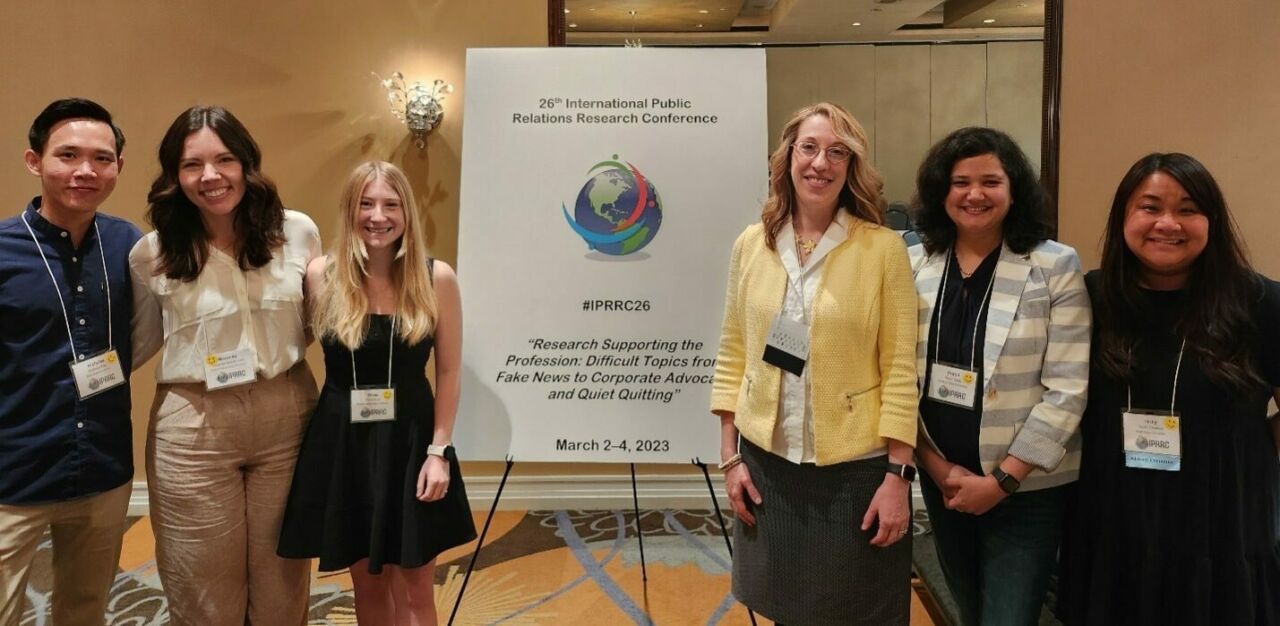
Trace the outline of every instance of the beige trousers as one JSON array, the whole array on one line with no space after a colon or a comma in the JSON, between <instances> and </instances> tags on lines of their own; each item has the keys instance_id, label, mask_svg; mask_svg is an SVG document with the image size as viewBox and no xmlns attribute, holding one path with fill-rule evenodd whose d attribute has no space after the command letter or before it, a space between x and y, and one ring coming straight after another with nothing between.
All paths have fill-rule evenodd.
<instances>
[{"instance_id":1,"label":"beige trousers","mask_svg":"<svg viewBox=\"0 0 1280 626\"><path fill-rule=\"evenodd\" d=\"M310 561L279 558L276 553L281 520L304 427L317 399L316 383L304 361L272 379L210 392L201 384L158 384L146 447L151 520L156 540L157 567L169 605L171 623L177 626L294 626L306 623L309 595Z\"/></svg>"},{"instance_id":2,"label":"beige trousers","mask_svg":"<svg viewBox=\"0 0 1280 626\"><path fill-rule=\"evenodd\" d=\"M47 528L50 532L52 543L53 588L52 593L52 625L57 626L85 626L104 623L109 591L116 576L132 483L128 483L106 492L70 501L35 505L0 505L0 626L17 626L22 618L30 568Z\"/></svg>"}]
</instances>

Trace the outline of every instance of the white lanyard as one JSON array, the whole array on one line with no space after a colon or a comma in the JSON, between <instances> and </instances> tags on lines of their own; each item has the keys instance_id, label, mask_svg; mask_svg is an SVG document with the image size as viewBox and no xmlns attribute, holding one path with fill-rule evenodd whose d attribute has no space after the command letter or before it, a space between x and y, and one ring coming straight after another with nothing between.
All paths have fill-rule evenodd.
<instances>
[{"instance_id":1,"label":"white lanyard","mask_svg":"<svg viewBox=\"0 0 1280 626\"><path fill-rule=\"evenodd\" d=\"M1170 403L1170 414L1174 413L1174 408L1176 404L1176 396L1181 364L1182 363L1186 342L1185 337L1181 343L1177 361L1175 368L1175 372L1173 382L1173 388ZM1132 412L1131 385L1126 384L1127 396L1127 406L1126 411Z\"/></svg>"},{"instance_id":2,"label":"white lanyard","mask_svg":"<svg viewBox=\"0 0 1280 626\"><path fill-rule=\"evenodd\" d=\"M940 343L940 329L943 312L943 305L945 301L947 278L953 252L948 249L947 261L944 271L936 307L938 312L934 326L935 334L934 350L935 354L935 361L939 361ZM971 356L969 364L970 370L974 369L976 354L976 338L981 323L982 313L992 292L996 273L994 268L988 287L980 304L977 317L974 324L973 337L971 341Z\"/></svg>"},{"instance_id":3,"label":"white lanyard","mask_svg":"<svg viewBox=\"0 0 1280 626\"><path fill-rule=\"evenodd\" d=\"M392 374L396 320L396 316L392 315L389 342L388 369L388 379L387 386L391 388L393 379ZM349 350L349 354L351 359L353 382L352 384L353 388L358 388L356 368L354 353L359 350L358 346L356 350Z\"/></svg>"},{"instance_id":4,"label":"white lanyard","mask_svg":"<svg viewBox=\"0 0 1280 626\"><path fill-rule=\"evenodd\" d=\"M806 261L812 261L812 253L810 253L810 258L802 260L799 240L798 236L795 237L796 259L799 270L799 283L798 292L803 324L807 327L807 314L809 306L805 289L805 275L810 267L806 265ZM820 238L819 244L822 242ZM816 253L816 245L814 250ZM788 280L790 284L790 278Z\"/></svg>"},{"instance_id":5,"label":"white lanyard","mask_svg":"<svg viewBox=\"0 0 1280 626\"><path fill-rule=\"evenodd\" d=\"M31 226L26 220L24 211L21 217L45 265L55 289L63 314L69 341L72 349L74 360L81 360L81 354L76 351L68 314L59 286L54 276L50 265ZM108 350L114 349L113 336L112 311L109 278L105 261L105 251L95 215L93 223L101 257L104 283L106 287L107 308L108 316Z\"/></svg>"}]
</instances>

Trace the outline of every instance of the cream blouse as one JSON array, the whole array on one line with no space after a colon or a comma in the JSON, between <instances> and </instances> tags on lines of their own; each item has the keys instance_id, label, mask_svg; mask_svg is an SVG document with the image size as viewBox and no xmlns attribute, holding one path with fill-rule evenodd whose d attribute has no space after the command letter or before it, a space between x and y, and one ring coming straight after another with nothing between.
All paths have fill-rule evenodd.
<instances>
[{"instance_id":1,"label":"cream blouse","mask_svg":"<svg viewBox=\"0 0 1280 626\"><path fill-rule=\"evenodd\" d=\"M847 239L851 218L843 209L837 210L834 218L808 259L806 265L802 266L796 249L793 225L789 222L783 226L776 239L779 257L787 273L788 282L780 315L794 321L809 324L815 295L822 287L824 260L828 253ZM810 380L811 368L807 364L800 377L785 371L781 373L778 413L771 444L771 452L794 463L816 463L814 440L814 414ZM886 449L880 448L858 457L862 459L886 454Z\"/></svg>"},{"instance_id":2,"label":"cream blouse","mask_svg":"<svg viewBox=\"0 0 1280 626\"><path fill-rule=\"evenodd\" d=\"M247 347L254 352L258 379L270 379L286 371L305 357L307 318L303 300L303 280L308 263L322 252L317 225L302 212L286 210L283 228L285 241L265 266L243 272L234 258L213 247L201 274L191 282L170 279L156 272L160 249L157 232L147 233L133 248L128 259L133 283L134 310L132 339L135 368L150 359L158 350L162 352L155 379L160 383L205 382L204 361L208 355Z\"/></svg>"}]
</instances>

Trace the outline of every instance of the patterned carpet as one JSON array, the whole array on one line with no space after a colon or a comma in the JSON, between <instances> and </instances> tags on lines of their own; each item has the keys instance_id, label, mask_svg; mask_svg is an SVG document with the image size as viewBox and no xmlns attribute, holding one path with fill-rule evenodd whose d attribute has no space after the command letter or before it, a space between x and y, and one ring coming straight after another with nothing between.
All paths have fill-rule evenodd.
<instances>
[{"instance_id":1,"label":"patterned carpet","mask_svg":"<svg viewBox=\"0 0 1280 626\"><path fill-rule=\"evenodd\" d=\"M750 624L746 609L730 595L729 557L713 511L643 510L641 517L648 582L643 581L639 546L631 511L500 511L494 519L454 624L646 624L731 625ZM109 609L109 624L135 626L167 625L168 612L155 567L153 538L148 517L131 519ZM348 573L314 573L311 589L310 625L355 625L351 580ZM443 554L438 561L435 593L443 625L461 588L474 543ZM47 539L40 549L28 593L29 606L21 625L48 625L50 543ZM912 624L933 624L914 595ZM922 513L917 513L916 534L926 531ZM477 515L477 529L483 524L483 513Z\"/></svg>"}]
</instances>

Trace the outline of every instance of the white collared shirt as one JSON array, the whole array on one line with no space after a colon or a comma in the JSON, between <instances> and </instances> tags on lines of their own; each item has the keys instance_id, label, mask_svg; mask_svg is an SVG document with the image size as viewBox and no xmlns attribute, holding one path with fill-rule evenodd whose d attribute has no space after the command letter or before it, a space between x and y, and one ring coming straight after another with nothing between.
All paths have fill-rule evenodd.
<instances>
[{"instance_id":1,"label":"white collared shirt","mask_svg":"<svg viewBox=\"0 0 1280 626\"><path fill-rule=\"evenodd\" d=\"M160 251L158 236L153 230L135 245L129 257L134 299L133 339L135 367L162 350L156 373L157 383L205 382L204 362L207 355L244 348L252 349L256 358L255 369L260 378L267 379L281 374L305 357L307 318L303 300L303 280L308 263L322 252L318 230L311 218L301 212L286 210L283 228L285 243L273 252L272 260L260 268L242 271L235 259L210 245L209 256L200 275L193 281L186 282L155 274Z\"/></svg>"},{"instance_id":2,"label":"white collared shirt","mask_svg":"<svg viewBox=\"0 0 1280 626\"><path fill-rule=\"evenodd\" d=\"M787 222L776 238L779 256L789 278L780 315L811 327L812 302L821 285L823 262L828 253L847 239L851 218L844 210L838 209L833 220L809 257L805 266L800 265L792 222ZM777 421L773 433L771 451L795 463L811 463L816 461L813 424L813 405L810 396L810 369L807 365L800 376L782 371Z\"/></svg>"}]
</instances>

